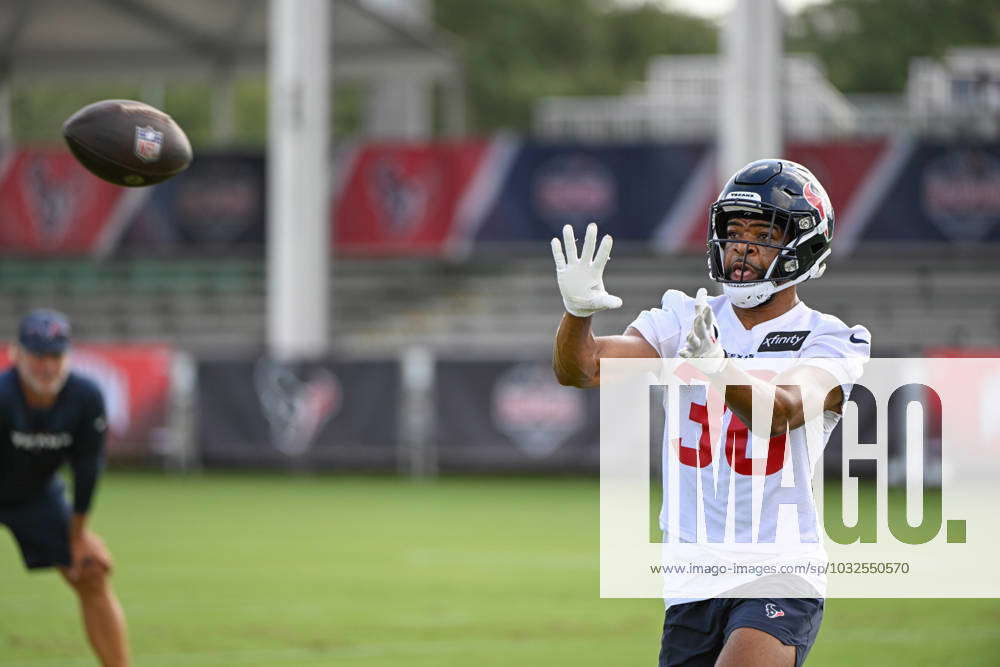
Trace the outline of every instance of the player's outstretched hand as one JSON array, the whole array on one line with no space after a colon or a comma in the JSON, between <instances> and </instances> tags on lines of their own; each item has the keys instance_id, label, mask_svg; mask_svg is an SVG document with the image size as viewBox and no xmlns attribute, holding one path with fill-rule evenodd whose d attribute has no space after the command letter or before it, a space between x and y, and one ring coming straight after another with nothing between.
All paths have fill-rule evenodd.
<instances>
[{"instance_id":1,"label":"player's outstretched hand","mask_svg":"<svg viewBox=\"0 0 1000 667\"><path fill-rule=\"evenodd\" d=\"M603 272L612 248L612 236L605 235L596 250L597 226L594 222L587 227L581 256L577 256L576 243L572 226L567 224L563 229L563 245L557 237L552 239L551 246L556 268L557 280L566 311L577 317L588 317L599 311L620 308L623 302L619 297L611 295L606 291L603 282Z\"/></svg>"},{"instance_id":2,"label":"player's outstretched hand","mask_svg":"<svg viewBox=\"0 0 1000 667\"><path fill-rule=\"evenodd\" d=\"M707 302L707 292L706 288L700 288L696 294L695 305L696 314L691 329L679 354L682 358L710 360L695 364L703 371L712 373L720 370L725 363L725 352L719 340L719 329L713 312Z\"/></svg>"}]
</instances>

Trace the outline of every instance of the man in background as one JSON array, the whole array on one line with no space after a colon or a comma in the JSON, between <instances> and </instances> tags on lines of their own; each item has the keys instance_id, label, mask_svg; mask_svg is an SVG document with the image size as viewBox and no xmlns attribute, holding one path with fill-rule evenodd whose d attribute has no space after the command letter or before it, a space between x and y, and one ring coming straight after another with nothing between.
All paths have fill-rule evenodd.
<instances>
[{"instance_id":1,"label":"man in background","mask_svg":"<svg viewBox=\"0 0 1000 667\"><path fill-rule=\"evenodd\" d=\"M102 394L94 382L70 371L70 324L65 316L53 310L35 310L20 322L17 342L12 348L12 367L0 375L0 522L12 532L28 570L56 567L78 596L88 639L104 667L122 667L130 664L124 613L109 584L112 559L102 539L87 528L88 514L102 466L107 425ZM68 461L73 473L73 502L70 508L58 469Z\"/></svg>"}]
</instances>

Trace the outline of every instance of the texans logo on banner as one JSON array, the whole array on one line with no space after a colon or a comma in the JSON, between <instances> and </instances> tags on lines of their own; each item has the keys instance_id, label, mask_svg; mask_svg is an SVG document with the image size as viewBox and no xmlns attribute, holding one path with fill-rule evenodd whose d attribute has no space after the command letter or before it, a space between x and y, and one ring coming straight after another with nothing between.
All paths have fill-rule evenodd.
<instances>
[{"instance_id":1,"label":"texans logo on banner","mask_svg":"<svg viewBox=\"0 0 1000 667\"><path fill-rule=\"evenodd\" d=\"M417 145L411 144L376 144L361 148L349 163L343 186L336 198L333 209L333 231L331 239L338 251L357 251L386 253L445 252L456 229L456 212L482 162L489 144L481 139L454 143Z\"/></svg>"},{"instance_id":2,"label":"texans logo on banner","mask_svg":"<svg viewBox=\"0 0 1000 667\"><path fill-rule=\"evenodd\" d=\"M1000 221L1000 159L986 150L970 149L949 151L924 167L922 195L924 206L930 219L946 237L959 241L978 241L989 235Z\"/></svg>"},{"instance_id":3,"label":"texans logo on banner","mask_svg":"<svg viewBox=\"0 0 1000 667\"><path fill-rule=\"evenodd\" d=\"M262 410L271 427L272 442L278 450L290 456L300 456L309 450L323 426L338 413L342 405L343 391L340 381L333 373L323 367L313 368L307 378L300 378L291 366L262 357L257 363L254 373L255 386Z\"/></svg>"},{"instance_id":4,"label":"texans logo on banner","mask_svg":"<svg viewBox=\"0 0 1000 667\"><path fill-rule=\"evenodd\" d=\"M617 204L617 186L613 173L599 160L582 152L555 157L540 165L535 175L532 195L536 213L556 230L560 229L566 224L577 226L613 215Z\"/></svg>"},{"instance_id":5,"label":"texans logo on banner","mask_svg":"<svg viewBox=\"0 0 1000 667\"><path fill-rule=\"evenodd\" d=\"M52 163L36 155L26 163L21 182L23 195L34 213L32 217L39 238L44 246L50 247L58 245L63 239L70 223L72 211L87 195L79 176L72 176L67 179L60 178Z\"/></svg>"},{"instance_id":6,"label":"texans logo on banner","mask_svg":"<svg viewBox=\"0 0 1000 667\"><path fill-rule=\"evenodd\" d=\"M492 416L498 430L509 437L520 450L532 458L544 458L556 451L570 435L580 429L586 416L584 399L580 392L566 389L556 382L549 365L536 363L522 363L514 366L499 377L494 387L492 399Z\"/></svg>"},{"instance_id":7,"label":"texans logo on banner","mask_svg":"<svg viewBox=\"0 0 1000 667\"><path fill-rule=\"evenodd\" d=\"M16 153L0 179L0 248L22 252L87 253L94 250L120 199L124 189L103 181L88 173L69 153L39 150L24 150Z\"/></svg>"},{"instance_id":8,"label":"texans logo on banner","mask_svg":"<svg viewBox=\"0 0 1000 667\"><path fill-rule=\"evenodd\" d=\"M389 235L396 237L410 236L425 216L432 193L439 187L441 175L433 163L414 164L407 165L391 156L383 156L372 164L366 177L371 199L376 205L378 214L377 218Z\"/></svg>"}]
</instances>

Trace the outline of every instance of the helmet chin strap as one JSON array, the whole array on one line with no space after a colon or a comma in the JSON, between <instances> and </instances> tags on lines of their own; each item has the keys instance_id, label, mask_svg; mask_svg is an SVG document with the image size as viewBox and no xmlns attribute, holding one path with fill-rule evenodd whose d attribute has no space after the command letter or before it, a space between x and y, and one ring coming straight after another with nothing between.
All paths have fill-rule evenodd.
<instances>
[{"instance_id":1,"label":"helmet chin strap","mask_svg":"<svg viewBox=\"0 0 1000 667\"><path fill-rule=\"evenodd\" d=\"M754 308L768 301L776 292L785 287L785 284L780 288L773 282L769 281L743 285L739 284L724 283L722 286L723 292L727 295L734 306L745 309Z\"/></svg>"},{"instance_id":2,"label":"helmet chin strap","mask_svg":"<svg viewBox=\"0 0 1000 667\"><path fill-rule=\"evenodd\" d=\"M772 281L744 284L722 283L722 290L729 297L732 304L737 307L746 309L756 307L764 304L778 292L812 278L818 278L825 272L826 266L824 261L829 254L829 250L820 259L821 261L805 274L795 279L779 285Z\"/></svg>"},{"instance_id":3,"label":"helmet chin strap","mask_svg":"<svg viewBox=\"0 0 1000 667\"><path fill-rule=\"evenodd\" d=\"M723 283L723 292L727 295L734 306L745 309L753 308L762 305L771 299L775 293L788 285L779 286L773 281L765 281L746 284ZM777 256L772 262L765 275L769 275L778 261Z\"/></svg>"}]
</instances>

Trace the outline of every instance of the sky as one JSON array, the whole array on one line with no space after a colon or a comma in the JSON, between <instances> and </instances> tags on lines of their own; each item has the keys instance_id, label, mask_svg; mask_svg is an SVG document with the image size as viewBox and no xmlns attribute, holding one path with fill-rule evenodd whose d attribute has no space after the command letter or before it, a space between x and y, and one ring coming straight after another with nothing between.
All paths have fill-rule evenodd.
<instances>
[{"instance_id":1,"label":"sky","mask_svg":"<svg viewBox=\"0 0 1000 667\"><path fill-rule=\"evenodd\" d=\"M717 18L728 12L736 0L654 0L657 4L691 13L713 18ZM778 0L779 4L789 13L793 13L806 6L821 3L825 0ZM621 4L641 4L648 0L616 0Z\"/></svg>"}]
</instances>

